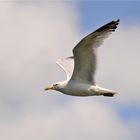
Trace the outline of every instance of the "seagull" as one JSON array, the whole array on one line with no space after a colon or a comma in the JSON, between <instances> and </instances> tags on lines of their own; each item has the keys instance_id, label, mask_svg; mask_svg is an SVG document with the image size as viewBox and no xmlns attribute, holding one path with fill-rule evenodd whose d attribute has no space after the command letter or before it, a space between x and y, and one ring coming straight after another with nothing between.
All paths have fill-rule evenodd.
<instances>
[{"instance_id":1,"label":"seagull","mask_svg":"<svg viewBox=\"0 0 140 140\"><path fill-rule=\"evenodd\" d=\"M114 32L118 25L120 20L118 19L110 22L101 27L88 35L81 40L73 49L73 56L68 57L64 59L59 59L56 63L65 71L67 79L65 81L59 82L45 88L45 90L55 90L63 93L67 95L78 96L105 96L112 97L115 95L119 94L118 92L104 88L100 87L95 83L95 79L94 78L96 69L97 59L97 50L98 48L109 35L113 32Z\"/></svg>"}]
</instances>

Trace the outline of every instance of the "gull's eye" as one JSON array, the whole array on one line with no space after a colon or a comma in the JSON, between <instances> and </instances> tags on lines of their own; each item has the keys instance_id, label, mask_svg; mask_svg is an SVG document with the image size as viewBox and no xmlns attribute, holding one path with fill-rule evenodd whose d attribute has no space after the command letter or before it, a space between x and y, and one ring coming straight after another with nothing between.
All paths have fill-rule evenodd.
<instances>
[{"instance_id":1,"label":"gull's eye","mask_svg":"<svg viewBox=\"0 0 140 140\"><path fill-rule=\"evenodd\" d=\"M54 84L53 86L58 86L58 84Z\"/></svg>"}]
</instances>

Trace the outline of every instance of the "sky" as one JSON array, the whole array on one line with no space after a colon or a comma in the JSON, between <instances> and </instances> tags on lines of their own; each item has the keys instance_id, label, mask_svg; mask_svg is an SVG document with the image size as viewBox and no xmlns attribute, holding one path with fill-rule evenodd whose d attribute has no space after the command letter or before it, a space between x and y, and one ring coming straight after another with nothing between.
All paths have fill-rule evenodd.
<instances>
[{"instance_id":1,"label":"sky","mask_svg":"<svg viewBox=\"0 0 140 140\"><path fill-rule=\"evenodd\" d=\"M107 1L88 1L90 2L83 1L79 1L78 4L78 8L81 14L80 13L80 18L82 21L80 22L81 28L81 29L86 30L93 30L91 29L95 26L97 29L99 24L103 24L104 22L112 20L112 18L116 18L115 19L119 18L125 27L127 26L131 26L133 24L138 24L140 21L140 17L138 14L140 11L139 6L140 8L140 2L138 1ZM98 23L95 23L95 21L98 21Z\"/></svg>"},{"instance_id":2,"label":"sky","mask_svg":"<svg viewBox=\"0 0 140 140\"><path fill-rule=\"evenodd\" d=\"M71 1L28 1L13 0L9 1L0 1L0 66L1 64L0 73L0 139L7 140L24 140L37 139L48 140L78 140L94 140L92 139L102 140L106 139L111 140L125 139L130 140L139 140L140 120L140 102L139 85L140 81L139 77L140 65L140 48L139 46L140 42L139 38L140 34L140 1L120 1ZM120 92L120 95L112 98L102 97L74 97L62 94L56 91L51 91L45 92L44 87L58 81L66 80L65 73L54 63L57 59L66 57L72 55L72 50L81 38L105 24L118 18L120 19L120 24L116 30L109 38L105 40L103 45L98 49L98 67L95 78L98 85L107 88Z\"/></svg>"}]
</instances>

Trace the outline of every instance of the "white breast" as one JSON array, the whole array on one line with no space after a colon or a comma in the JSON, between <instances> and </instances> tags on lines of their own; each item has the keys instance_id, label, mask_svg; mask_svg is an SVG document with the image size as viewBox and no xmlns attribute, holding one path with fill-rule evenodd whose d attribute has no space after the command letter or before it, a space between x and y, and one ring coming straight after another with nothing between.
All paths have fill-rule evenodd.
<instances>
[{"instance_id":1,"label":"white breast","mask_svg":"<svg viewBox=\"0 0 140 140\"><path fill-rule=\"evenodd\" d=\"M81 83L74 81L76 80L72 80L68 82L64 89L61 90L64 90L60 92L64 92L62 93L75 96L89 96L90 95L90 91L89 90L91 86L90 84Z\"/></svg>"}]
</instances>

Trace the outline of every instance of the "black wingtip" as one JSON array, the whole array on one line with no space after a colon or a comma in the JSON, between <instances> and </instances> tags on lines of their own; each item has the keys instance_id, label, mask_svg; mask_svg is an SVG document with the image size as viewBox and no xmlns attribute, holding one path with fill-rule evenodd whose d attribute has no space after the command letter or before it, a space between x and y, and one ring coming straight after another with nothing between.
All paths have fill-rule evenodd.
<instances>
[{"instance_id":1,"label":"black wingtip","mask_svg":"<svg viewBox=\"0 0 140 140\"><path fill-rule=\"evenodd\" d=\"M119 18L115 20L114 20L107 25L111 27L110 29L111 33L112 31L113 33L119 24L120 19Z\"/></svg>"},{"instance_id":2,"label":"black wingtip","mask_svg":"<svg viewBox=\"0 0 140 140\"><path fill-rule=\"evenodd\" d=\"M118 19L113 21L115 24L116 25L118 25L120 21L119 17Z\"/></svg>"}]
</instances>

